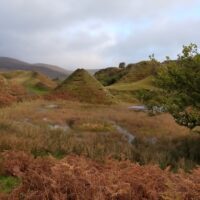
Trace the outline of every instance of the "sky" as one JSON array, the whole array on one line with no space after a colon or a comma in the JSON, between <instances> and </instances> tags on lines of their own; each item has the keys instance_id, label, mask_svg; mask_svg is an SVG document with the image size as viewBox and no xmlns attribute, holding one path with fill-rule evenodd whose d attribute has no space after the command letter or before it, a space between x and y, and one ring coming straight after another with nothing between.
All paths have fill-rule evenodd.
<instances>
[{"instance_id":1,"label":"sky","mask_svg":"<svg viewBox=\"0 0 200 200\"><path fill-rule=\"evenodd\" d=\"M149 55L155 53L155 58L161 61L168 55L173 59L180 53L183 45L187 45L191 43L195 43L200 47L200 0L98 0L0 0L0 56L13 57L31 63L45 63L57 65L71 70L80 67L91 69L102 68L110 66L116 66L121 62L132 63L148 59Z\"/></svg>"}]
</instances>

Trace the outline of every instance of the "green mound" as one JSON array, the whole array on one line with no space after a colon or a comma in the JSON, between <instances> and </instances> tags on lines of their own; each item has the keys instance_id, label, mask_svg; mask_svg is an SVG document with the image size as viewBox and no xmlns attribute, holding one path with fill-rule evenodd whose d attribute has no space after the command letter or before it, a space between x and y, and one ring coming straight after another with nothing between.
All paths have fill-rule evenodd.
<instances>
[{"instance_id":1,"label":"green mound","mask_svg":"<svg viewBox=\"0 0 200 200\"><path fill-rule=\"evenodd\" d=\"M123 91L133 91L143 89L152 90L157 88L154 85L153 81L154 77L153 76L149 76L141 80L129 83L126 83L120 82L107 87L109 89L113 89Z\"/></svg>"},{"instance_id":2,"label":"green mound","mask_svg":"<svg viewBox=\"0 0 200 200\"><path fill-rule=\"evenodd\" d=\"M121 101L125 102L134 103L138 103L137 97L136 95L138 91L143 90L157 90L157 89L154 85L154 77L152 76L148 76L148 77L141 80L129 83L120 83L120 82L106 87L110 92L113 95L118 99Z\"/></svg>"},{"instance_id":3,"label":"green mound","mask_svg":"<svg viewBox=\"0 0 200 200\"><path fill-rule=\"evenodd\" d=\"M95 75L96 79L100 81L104 86L108 86L119 83L131 83L139 81L144 79L150 76L154 76L157 71L158 67L159 69L160 63L158 62L153 60L151 61L144 61L134 64L130 64L125 67L119 68L121 67L111 67L104 69L102 69L95 73Z\"/></svg>"},{"instance_id":4,"label":"green mound","mask_svg":"<svg viewBox=\"0 0 200 200\"><path fill-rule=\"evenodd\" d=\"M37 72L29 71L24 71L18 70L16 71L8 72L0 74L10 83L20 85L24 87L28 93L41 94L53 89L56 87L56 83L44 75Z\"/></svg>"},{"instance_id":5,"label":"green mound","mask_svg":"<svg viewBox=\"0 0 200 200\"><path fill-rule=\"evenodd\" d=\"M96 79L100 81L104 86L108 86L113 84L120 80L121 76L122 78L125 73L126 73L124 69L115 67L110 67L105 69L99 70L99 71L94 74L96 75L94 75Z\"/></svg>"},{"instance_id":6,"label":"green mound","mask_svg":"<svg viewBox=\"0 0 200 200\"><path fill-rule=\"evenodd\" d=\"M158 89L155 86L154 81L153 81L156 74L161 65L160 63L154 60L150 60L152 61L144 61L134 64L130 64L125 67L115 67L103 69L95 73L95 77L103 84L106 86L106 87L115 98L121 101L128 102L136 102L137 100L135 95L137 91L142 90L154 90Z\"/></svg>"},{"instance_id":7,"label":"green mound","mask_svg":"<svg viewBox=\"0 0 200 200\"><path fill-rule=\"evenodd\" d=\"M124 76L117 82L122 83L129 83L139 81L144 79L150 76L154 76L155 75L157 70L160 65L158 62L154 61L144 61L134 64L130 64L125 68L126 72Z\"/></svg>"},{"instance_id":8,"label":"green mound","mask_svg":"<svg viewBox=\"0 0 200 200\"><path fill-rule=\"evenodd\" d=\"M83 69L77 69L74 73L69 76L63 83L56 88L56 93L65 93L66 95L76 99L82 102L94 103L103 104L108 104L114 102L114 98L113 97L102 85L99 81L98 81L85 70Z\"/></svg>"}]
</instances>

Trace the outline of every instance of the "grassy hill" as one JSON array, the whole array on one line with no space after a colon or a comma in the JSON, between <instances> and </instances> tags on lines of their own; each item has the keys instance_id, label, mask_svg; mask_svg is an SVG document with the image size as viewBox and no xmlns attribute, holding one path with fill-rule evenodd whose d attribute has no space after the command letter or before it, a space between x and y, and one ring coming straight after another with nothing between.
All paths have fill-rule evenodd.
<instances>
[{"instance_id":1,"label":"grassy hill","mask_svg":"<svg viewBox=\"0 0 200 200\"><path fill-rule=\"evenodd\" d=\"M153 76L149 76L141 80L129 83L125 83L121 82L123 83L120 82L107 87L109 89L113 89L123 91L131 91L143 89L155 89L157 88L153 85L153 81L154 77Z\"/></svg>"},{"instance_id":2,"label":"grassy hill","mask_svg":"<svg viewBox=\"0 0 200 200\"><path fill-rule=\"evenodd\" d=\"M64 69L60 67L52 65L39 63L40 64L32 64L15 59L6 57L0 57L0 71L4 71L6 72L10 71L23 70L34 71L45 74L47 76L50 78L56 78L63 79L71 73L71 72Z\"/></svg>"},{"instance_id":3,"label":"grassy hill","mask_svg":"<svg viewBox=\"0 0 200 200\"><path fill-rule=\"evenodd\" d=\"M67 96L74 98L82 102L95 103L100 103L104 104L113 102L113 98L111 94L105 89L99 81L98 81L85 70L83 69L77 69L74 73L69 76L65 81L56 88L56 93L62 93Z\"/></svg>"},{"instance_id":4,"label":"grassy hill","mask_svg":"<svg viewBox=\"0 0 200 200\"><path fill-rule=\"evenodd\" d=\"M135 93L136 91L145 89L148 90L152 90L156 89L153 82L154 76L156 73L161 64L155 61L144 61L134 64L130 64L125 67L121 68L117 68L115 67L103 69L95 73L95 77L104 85L108 87L105 87L117 98L122 101L128 102L132 102L133 103L138 101L135 97Z\"/></svg>"},{"instance_id":5,"label":"grassy hill","mask_svg":"<svg viewBox=\"0 0 200 200\"><path fill-rule=\"evenodd\" d=\"M1 75L9 84L16 85L20 85L25 88L28 93L33 94L42 94L48 92L48 91L53 89L57 86L56 83L44 75L37 72L27 71L23 71L17 70L19 71L14 71L1 73Z\"/></svg>"},{"instance_id":6,"label":"grassy hill","mask_svg":"<svg viewBox=\"0 0 200 200\"><path fill-rule=\"evenodd\" d=\"M120 82L106 87L111 93L112 94L118 99L122 101L134 103L139 103L137 99L137 94L136 96L137 91L142 90L157 90L157 89L154 85L154 78L153 76L149 76L141 80L133 82L127 83Z\"/></svg>"},{"instance_id":7,"label":"grassy hill","mask_svg":"<svg viewBox=\"0 0 200 200\"><path fill-rule=\"evenodd\" d=\"M142 80L150 76L152 76L156 73L157 69L160 65L161 64L155 61L143 61L135 64L130 64L123 68L112 67L100 70L99 71L95 73L95 77L105 86L107 86L118 83L131 83Z\"/></svg>"},{"instance_id":8,"label":"grassy hill","mask_svg":"<svg viewBox=\"0 0 200 200\"><path fill-rule=\"evenodd\" d=\"M105 86L111 85L117 82L126 72L124 69L114 67L110 67L108 68L99 70L99 71L95 73L94 77L98 80Z\"/></svg>"},{"instance_id":9,"label":"grassy hill","mask_svg":"<svg viewBox=\"0 0 200 200\"><path fill-rule=\"evenodd\" d=\"M156 75L155 74L160 64L158 62L154 61L144 61L134 64L129 64L125 69L126 72L125 75L117 82L122 83L130 83L142 80L150 76Z\"/></svg>"}]
</instances>

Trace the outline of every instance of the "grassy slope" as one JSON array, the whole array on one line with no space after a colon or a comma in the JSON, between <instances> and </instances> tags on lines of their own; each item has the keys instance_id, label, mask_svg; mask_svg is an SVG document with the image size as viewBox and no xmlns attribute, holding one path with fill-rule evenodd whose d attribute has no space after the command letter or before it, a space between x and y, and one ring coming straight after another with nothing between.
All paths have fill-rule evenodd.
<instances>
[{"instance_id":1,"label":"grassy slope","mask_svg":"<svg viewBox=\"0 0 200 200\"><path fill-rule=\"evenodd\" d=\"M153 76L155 73L160 64L158 62L154 61L144 61L134 64L129 64L126 68L127 73L117 82L119 83L130 83L142 80L150 76Z\"/></svg>"},{"instance_id":2,"label":"grassy slope","mask_svg":"<svg viewBox=\"0 0 200 200\"><path fill-rule=\"evenodd\" d=\"M155 61L144 61L134 64L130 64L126 67L121 69L117 68L109 68L101 70L95 74L95 77L104 84L109 86L106 87L116 98L122 101L134 103L138 103L138 101L135 97L135 91L143 89L151 90L158 89L154 86L153 81L153 77L160 64L161 63L159 63ZM106 84L104 83L109 83L108 82L113 84Z\"/></svg>"},{"instance_id":3,"label":"grassy slope","mask_svg":"<svg viewBox=\"0 0 200 200\"><path fill-rule=\"evenodd\" d=\"M100 82L99 82L85 70L81 69L78 69L65 80L61 85L57 87L56 92L63 92L79 100L79 101L93 103L112 103L114 100L111 94L102 86Z\"/></svg>"},{"instance_id":4,"label":"grassy slope","mask_svg":"<svg viewBox=\"0 0 200 200\"><path fill-rule=\"evenodd\" d=\"M56 83L44 75L38 73L38 72L25 71L21 71L17 70L19 71L8 72L6 73L2 73L2 77L3 75L10 83L15 84L21 85L25 87L29 93L40 94L46 93L48 91L56 87Z\"/></svg>"},{"instance_id":5,"label":"grassy slope","mask_svg":"<svg viewBox=\"0 0 200 200\"><path fill-rule=\"evenodd\" d=\"M16 83L14 84L13 84L0 74L0 107L6 106L12 104L14 102L19 100L26 95L26 92L24 88Z\"/></svg>"},{"instance_id":6,"label":"grassy slope","mask_svg":"<svg viewBox=\"0 0 200 200\"><path fill-rule=\"evenodd\" d=\"M133 82L127 83L120 82L107 87L106 88L118 99L125 102L129 102L138 104L139 103L135 96L135 92L142 89L151 90L156 90L158 89L154 86L153 81L154 77L153 76L149 76L141 80Z\"/></svg>"},{"instance_id":7,"label":"grassy slope","mask_svg":"<svg viewBox=\"0 0 200 200\"><path fill-rule=\"evenodd\" d=\"M148 90L156 89L156 88L153 84L153 76L149 76L141 80L134 82L126 83L120 82L107 87L108 89L112 89L122 91L132 91L142 89L150 89Z\"/></svg>"},{"instance_id":8,"label":"grassy slope","mask_svg":"<svg viewBox=\"0 0 200 200\"><path fill-rule=\"evenodd\" d=\"M161 63L159 63L155 61L144 61L137 63L133 64L129 64L128 66L124 68L110 67L111 68L102 69L95 73L95 77L104 85L106 86L111 85L117 83L130 83L145 79L146 78L150 76L153 76L155 73L160 64Z\"/></svg>"}]
</instances>

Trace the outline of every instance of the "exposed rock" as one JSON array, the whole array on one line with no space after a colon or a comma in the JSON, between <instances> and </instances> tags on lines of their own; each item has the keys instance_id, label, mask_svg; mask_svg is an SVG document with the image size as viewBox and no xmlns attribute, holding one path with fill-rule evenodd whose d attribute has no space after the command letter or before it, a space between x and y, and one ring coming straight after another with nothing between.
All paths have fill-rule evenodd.
<instances>
[{"instance_id":1,"label":"exposed rock","mask_svg":"<svg viewBox=\"0 0 200 200\"><path fill-rule=\"evenodd\" d=\"M192 131L193 133L197 133L200 134L200 126L197 126L193 128Z\"/></svg>"}]
</instances>

